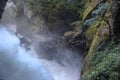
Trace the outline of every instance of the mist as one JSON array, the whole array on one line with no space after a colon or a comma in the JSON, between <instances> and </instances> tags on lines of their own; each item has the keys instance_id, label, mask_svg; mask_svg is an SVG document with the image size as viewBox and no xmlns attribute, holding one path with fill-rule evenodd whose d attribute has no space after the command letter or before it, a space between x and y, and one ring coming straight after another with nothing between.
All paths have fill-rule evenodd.
<instances>
[{"instance_id":1,"label":"mist","mask_svg":"<svg viewBox=\"0 0 120 80\"><path fill-rule=\"evenodd\" d=\"M35 25L31 24L33 20L28 20L30 19L26 18L26 15L22 15L19 17L15 18L14 15L18 13L16 13L17 9L14 4L9 2L6 7L2 18L2 23L0 27L0 57L3 57L1 58L0 59L0 69L1 73L0 74L0 78L4 80L79 80L80 78L80 74L82 66L82 58L79 51L77 50L72 48L66 47L66 46L62 40L59 35L51 33L45 24L41 23L39 25ZM24 40L22 42L22 38L26 39ZM19 35L15 35L16 32ZM29 42L31 44L26 44ZM40 29L39 27L40 25Z\"/></svg>"},{"instance_id":2,"label":"mist","mask_svg":"<svg viewBox=\"0 0 120 80\"><path fill-rule=\"evenodd\" d=\"M3 25L0 25L0 78L4 80L54 80L52 76L48 70L43 67L39 59L35 57L34 57L27 52L26 51L25 49L20 46L20 42L18 38L11 32L9 32L6 28L5 29Z\"/></svg>"}]
</instances>

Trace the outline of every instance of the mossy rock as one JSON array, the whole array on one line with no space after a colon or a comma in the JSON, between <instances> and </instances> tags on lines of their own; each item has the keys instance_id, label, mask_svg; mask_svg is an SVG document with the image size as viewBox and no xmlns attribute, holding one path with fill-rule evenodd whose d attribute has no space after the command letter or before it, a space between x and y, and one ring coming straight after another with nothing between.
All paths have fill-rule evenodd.
<instances>
[{"instance_id":1,"label":"mossy rock","mask_svg":"<svg viewBox=\"0 0 120 80\"><path fill-rule=\"evenodd\" d=\"M84 62L84 67L83 72L89 70L90 65L89 67L88 65L89 63L89 59L92 55L93 57L93 52L95 48L97 45L98 44L102 41L106 40L107 38L108 40L109 33L107 32L103 32L104 29L105 31L106 26L105 28L106 22L102 21L98 21L100 20L96 21L96 23L95 23L88 28L88 31L87 29L85 36L86 34L87 44L85 45L89 46L89 49L87 54L85 58L84 57L84 61L83 64ZM107 30L108 32L108 29Z\"/></svg>"},{"instance_id":2,"label":"mossy rock","mask_svg":"<svg viewBox=\"0 0 120 80\"><path fill-rule=\"evenodd\" d=\"M101 0L87 0L85 7L85 9L82 20L84 21L87 17L94 9L98 4L100 1Z\"/></svg>"}]
</instances>

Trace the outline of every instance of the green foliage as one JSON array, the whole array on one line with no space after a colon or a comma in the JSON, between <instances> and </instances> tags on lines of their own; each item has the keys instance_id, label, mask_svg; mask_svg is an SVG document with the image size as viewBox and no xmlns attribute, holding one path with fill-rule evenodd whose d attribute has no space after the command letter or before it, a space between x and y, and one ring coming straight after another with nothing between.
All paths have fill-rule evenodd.
<instances>
[{"instance_id":1,"label":"green foliage","mask_svg":"<svg viewBox=\"0 0 120 80\"><path fill-rule=\"evenodd\" d=\"M40 13L45 11L48 10L48 12L58 8L62 6L64 6L64 4L65 0L27 0L28 4L32 7L35 12Z\"/></svg>"},{"instance_id":2,"label":"green foliage","mask_svg":"<svg viewBox=\"0 0 120 80\"><path fill-rule=\"evenodd\" d=\"M85 74L82 75L82 79L80 80L119 80L120 78L120 45L106 45L110 47L104 47L104 50L100 51L98 50L94 51L93 55L89 58L89 61L87 65L89 66L89 70L83 73Z\"/></svg>"},{"instance_id":3,"label":"green foliage","mask_svg":"<svg viewBox=\"0 0 120 80\"><path fill-rule=\"evenodd\" d=\"M50 17L55 18L56 16L60 16L60 14L61 16L60 11L63 12L62 14L63 16L64 12L69 10L69 11L77 13L76 14L77 17L78 15L83 13L82 12L83 7L80 5L84 4L82 2L82 0L27 0L28 5L30 6L35 13L39 15L40 14L44 16L46 19L46 17Z\"/></svg>"}]
</instances>

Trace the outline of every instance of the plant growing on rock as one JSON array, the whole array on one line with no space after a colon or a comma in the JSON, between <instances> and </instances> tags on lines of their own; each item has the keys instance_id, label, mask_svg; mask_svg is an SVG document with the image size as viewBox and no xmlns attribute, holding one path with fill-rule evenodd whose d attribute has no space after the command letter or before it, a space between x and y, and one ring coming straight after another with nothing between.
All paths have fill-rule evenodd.
<instances>
[{"instance_id":1,"label":"plant growing on rock","mask_svg":"<svg viewBox=\"0 0 120 80\"><path fill-rule=\"evenodd\" d=\"M119 55L120 49L120 45L116 45L118 46L105 47L107 48L101 51L100 52L96 50L93 54L89 59L89 63L90 69L83 74L82 79L83 80L89 80L87 79L92 80L119 80L120 76L120 72L119 67L120 67L120 63L119 58L120 60L120 53Z\"/></svg>"},{"instance_id":2,"label":"plant growing on rock","mask_svg":"<svg viewBox=\"0 0 120 80\"><path fill-rule=\"evenodd\" d=\"M82 11L82 5L81 7L82 1L83 0L27 0L28 5L29 5L36 14L41 15L47 19L50 18L50 20L55 19L58 17L65 16L66 16L72 13L72 15L69 15L75 17L75 19L77 15L77 17L82 13L81 9Z\"/></svg>"}]
</instances>

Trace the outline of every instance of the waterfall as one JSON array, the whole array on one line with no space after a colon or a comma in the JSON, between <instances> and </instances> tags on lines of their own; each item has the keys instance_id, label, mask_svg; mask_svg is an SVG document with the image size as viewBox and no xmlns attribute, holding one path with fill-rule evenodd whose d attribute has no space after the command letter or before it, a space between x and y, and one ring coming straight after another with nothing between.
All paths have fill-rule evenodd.
<instances>
[{"instance_id":1,"label":"waterfall","mask_svg":"<svg viewBox=\"0 0 120 80\"><path fill-rule=\"evenodd\" d=\"M0 78L3 80L54 80L52 76L48 70L42 66L40 60L38 58L34 57L28 53L26 52L24 48L20 47L20 42L18 38L11 32L6 29L3 25L0 25Z\"/></svg>"},{"instance_id":2,"label":"waterfall","mask_svg":"<svg viewBox=\"0 0 120 80\"><path fill-rule=\"evenodd\" d=\"M23 15L19 17L15 17L17 9L15 6L15 4L11 3L11 0L8 2L2 17L2 23L6 26L0 25L0 79L7 80L53 80L54 77L54 80L79 80L80 78L80 73L82 65L81 61L81 57L79 53L76 50L70 49L65 46L60 42L57 34L52 34L48 31L47 30L44 32L48 32L47 34L39 33L40 34L36 33L39 32L39 28L35 25L31 25L29 21L33 21L32 20L28 20L25 15ZM30 48L32 49L28 51L27 51L22 47L20 45L21 43L19 39L15 36L13 32L18 32L18 33L26 38L30 38L31 42ZM36 28L38 29L33 29Z\"/></svg>"}]
</instances>

